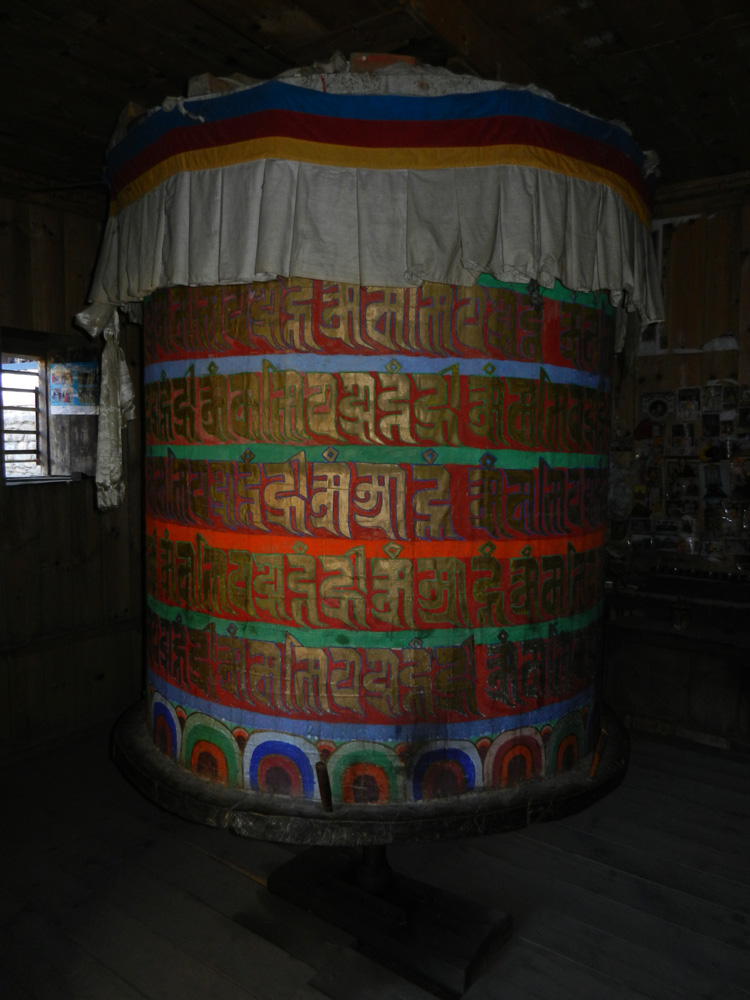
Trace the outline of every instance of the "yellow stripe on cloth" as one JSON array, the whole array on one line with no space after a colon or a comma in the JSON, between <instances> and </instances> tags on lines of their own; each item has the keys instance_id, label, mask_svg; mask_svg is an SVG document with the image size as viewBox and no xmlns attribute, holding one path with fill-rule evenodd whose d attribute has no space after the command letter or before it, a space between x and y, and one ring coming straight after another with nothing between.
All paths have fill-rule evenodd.
<instances>
[{"instance_id":1,"label":"yellow stripe on cloth","mask_svg":"<svg viewBox=\"0 0 750 1000\"><path fill-rule=\"evenodd\" d=\"M601 183L614 190L645 226L650 226L650 213L635 189L620 174L579 159L532 145L507 144L473 147L385 148L353 147L277 137L267 137L180 153L162 160L123 188L111 202L110 215L116 215L173 176L182 173L216 169L262 160L277 159L323 166L380 170L430 170L501 166L518 166L549 171L592 183Z\"/></svg>"}]
</instances>

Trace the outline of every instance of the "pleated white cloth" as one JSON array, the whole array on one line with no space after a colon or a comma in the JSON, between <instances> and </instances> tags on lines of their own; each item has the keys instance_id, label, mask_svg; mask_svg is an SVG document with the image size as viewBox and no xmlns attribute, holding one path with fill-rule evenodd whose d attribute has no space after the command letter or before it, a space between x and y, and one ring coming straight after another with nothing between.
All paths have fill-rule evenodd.
<instances>
[{"instance_id":1,"label":"pleated white cloth","mask_svg":"<svg viewBox=\"0 0 750 1000\"><path fill-rule=\"evenodd\" d=\"M114 307L137 304L159 287L245 283L292 276L378 286L417 286L427 281L470 286L484 273L503 281L553 286L557 279L572 291L608 290L614 304L636 311L642 326L663 319L661 289L652 251L643 177L654 161L636 149L626 130L557 104L543 94L426 70L377 74L308 73L248 88L239 94L165 101L109 151L114 200L90 292L91 305L78 319L91 333L106 328L100 423L101 503L111 505L122 493L117 467L121 422L130 404L122 382L116 323L112 333ZM475 122L484 152L476 157L467 121ZM435 125L446 128L445 151L436 141ZM389 145L401 159L391 167L387 158ZM360 135L347 150L347 127ZM558 137L568 130L573 152ZM289 151L287 155L270 155L257 149ZM446 96L452 78L457 96ZM457 148L464 159L452 167Z\"/></svg>"}]
</instances>

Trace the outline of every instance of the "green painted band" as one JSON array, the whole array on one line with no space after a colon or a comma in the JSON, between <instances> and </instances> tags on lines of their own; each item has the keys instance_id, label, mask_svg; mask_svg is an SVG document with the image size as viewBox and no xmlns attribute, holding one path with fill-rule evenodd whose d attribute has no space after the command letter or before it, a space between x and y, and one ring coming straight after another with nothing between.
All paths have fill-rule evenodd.
<instances>
[{"instance_id":1,"label":"green painted band","mask_svg":"<svg viewBox=\"0 0 750 1000\"><path fill-rule=\"evenodd\" d=\"M166 458L170 452L174 458L219 461L241 461L248 451L252 453L252 461L264 463L287 461L303 451L306 461L326 463L330 461L381 464L431 465L440 466L450 464L473 466L483 465L482 459L487 455L493 456L496 467L519 469L537 468L541 459L554 468L605 468L608 460L606 455L571 452L554 452L511 450L486 450L463 447L442 447L436 449L378 446L345 446L335 449L337 455L330 459L324 456L330 447L316 446L306 447L254 443L223 445L151 445L146 448L147 457ZM433 460L428 462L425 456L426 452Z\"/></svg>"},{"instance_id":2,"label":"green painted band","mask_svg":"<svg viewBox=\"0 0 750 1000\"><path fill-rule=\"evenodd\" d=\"M581 305L599 310L603 309L610 314L614 314L616 310L612 304L606 291L600 290L586 292L569 290L557 279L552 289L540 286L538 290L541 297L572 304ZM486 273L480 275L477 279L476 284L485 287L503 287L522 294L529 294L529 283L519 283L501 281Z\"/></svg>"},{"instance_id":3,"label":"green painted band","mask_svg":"<svg viewBox=\"0 0 750 1000\"><path fill-rule=\"evenodd\" d=\"M527 639L546 638L553 627L558 633L574 632L589 626L601 616L601 601L586 611L570 616L533 624L496 626L488 628L461 629L401 630L396 632L356 631L352 630L291 628L260 622L237 622L208 615L194 610L167 605L149 596L147 602L150 610L164 620L174 622L178 619L189 628L204 630L213 624L217 634L284 644L289 635L303 645L322 647L339 647L404 649L416 643L427 647L460 645L472 636L478 645L498 643L500 631L506 633L509 640L515 642Z\"/></svg>"}]
</instances>

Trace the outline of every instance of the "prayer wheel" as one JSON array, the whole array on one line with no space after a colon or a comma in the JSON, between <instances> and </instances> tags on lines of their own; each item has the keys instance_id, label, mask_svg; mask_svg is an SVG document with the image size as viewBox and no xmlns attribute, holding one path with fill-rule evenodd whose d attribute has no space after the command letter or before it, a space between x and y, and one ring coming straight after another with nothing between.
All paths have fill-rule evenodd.
<instances>
[{"instance_id":1,"label":"prayer wheel","mask_svg":"<svg viewBox=\"0 0 750 1000\"><path fill-rule=\"evenodd\" d=\"M119 732L119 756L138 780L175 810L253 835L306 842L382 842L514 826L564 800L576 809L621 776L625 756L615 725L604 757L599 689L611 375L620 307L636 308L645 322L659 311L650 255L644 157L624 130L530 92L409 67L400 86L386 73L357 90L356 73L277 81L159 109L129 130L109 154L112 212L94 288L98 301L143 302L148 706ZM438 91L422 97L419 78Z\"/></svg>"}]
</instances>

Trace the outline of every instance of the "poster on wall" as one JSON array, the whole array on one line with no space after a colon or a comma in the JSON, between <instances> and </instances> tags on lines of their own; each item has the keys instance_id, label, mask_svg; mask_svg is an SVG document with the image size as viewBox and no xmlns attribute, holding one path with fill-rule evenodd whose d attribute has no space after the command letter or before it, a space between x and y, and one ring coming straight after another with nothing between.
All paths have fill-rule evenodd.
<instances>
[{"instance_id":1,"label":"poster on wall","mask_svg":"<svg viewBox=\"0 0 750 1000\"><path fill-rule=\"evenodd\" d=\"M677 420L688 420L699 416L701 412L701 386L682 388L677 390Z\"/></svg>"},{"instance_id":2,"label":"poster on wall","mask_svg":"<svg viewBox=\"0 0 750 1000\"><path fill-rule=\"evenodd\" d=\"M632 482L632 510L627 529L631 547L655 567L679 566L691 573L716 569L705 564L719 564L730 573L750 574L750 385L731 379L712 379L703 384L678 387L675 392L643 392L634 410Z\"/></svg>"},{"instance_id":3,"label":"poster on wall","mask_svg":"<svg viewBox=\"0 0 750 1000\"><path fill-rule=\"evenodd\" d=\"M701 408L704 413L718 412L722 410L723 392L723 385L716 383L708 383L701 388Z\"/></svg>"},{"instance_id":4,"label":"poster on wall","mask_svg":"<svg viewBox=\"0 0 750 1000\"><path fill-rule=\"evenodd\" d=\"M734 384L724 384L722 395L722 410L727 413L737 410L739 402L739 387Z\"/></svg>"},{"instance_id":5,"label":"poster on wall","mask_svg":"<svg viewBox=\"0 0 750 1000\"><path fill-rule=\"evenodd\" d=\"M674 413L674 393L670 392L648 392L642 394L642 413L653 419L662 421L670 414Z\"/></svg>"},{"instance_id":6,"label":"poster on wall","mask_svg":"<svg viewBox=\"0 0 750 1000\"><path fill-rule=\"evenodd\" d=\"M700 465L702 496L703 500L716 500L723 499L729 496L730 488L729 462L707 462Z\"/></svg>"},{"instance_id":7,"label":"poster on wall","mask_svg":"<svg viewBox=\"0 0 750 1000\"><path fill-rule=\"evenodd\" d=\"M98 413L99 385L99 363L95 361L85 362L52 362L49 367L49 396L50 414L55 415L89 415Z\"/></svg>"},{"instance_id":8,"label":"poster on wall","mask_svg":"<svg viewBox=\"0 0 750 1000\"><path fill-rule=\"evenodd\" d=\"M694 428L694 424L689 422L672 424L670 448L671 454L678 455L690 455L694 453L696 444Z\"/></svg>"},{"instance_id":9,"label":"poster on wall","mask_svg":"<svg viewBox=\"0 0 750 1000\"><path fill-rule=\"evenodd\" d=\"M720 437L721 421L719 412L713 412L711 413L703 413L701 417L701 433L703 438L713 439Z\"/></svg>"}]
</instances>

